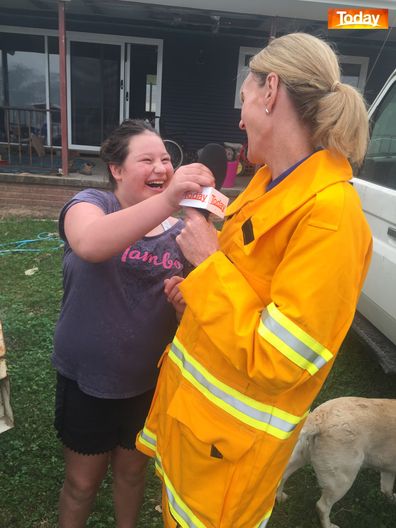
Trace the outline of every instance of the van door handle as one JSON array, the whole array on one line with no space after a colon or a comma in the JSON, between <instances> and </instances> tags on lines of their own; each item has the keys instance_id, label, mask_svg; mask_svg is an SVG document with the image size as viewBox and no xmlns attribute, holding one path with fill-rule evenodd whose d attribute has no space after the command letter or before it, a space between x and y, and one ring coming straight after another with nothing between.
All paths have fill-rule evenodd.
<instances>
[{"instance_id":1,"label":"van door handle","mask_svg":"<svg viewBox=\"0 0 396 528\"><path fill-rule=\"evenodd\" d=\"M388 229L387 234L391 237L396 239L396 229L392 228L393 227L388 227Z\"/></svg>"}]
</instances>

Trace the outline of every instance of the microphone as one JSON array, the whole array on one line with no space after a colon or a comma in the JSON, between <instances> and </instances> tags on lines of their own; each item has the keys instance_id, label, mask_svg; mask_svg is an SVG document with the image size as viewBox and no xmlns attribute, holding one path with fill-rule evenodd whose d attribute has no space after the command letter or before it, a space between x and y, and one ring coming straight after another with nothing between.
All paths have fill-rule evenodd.
<instances>
[{"instance_id":1,"label":"microphone","mask_svg":"<svg viewBox=\"0 0 396 528\"><path fill-rule=\"evenodd\" d=\"M225 148L218 144L214 143L210 143L203 147L198 156L198 161L210 169L215 179L215 187L203 187L201 192L187 192L184 198L179 205L196 208L207 219L210 213L212 213L221 218L224 218L224 213L230 199L223 194L218 190L222 187L226 174L227 164L227 160Z\"/></svg>"},{"instance_id":2,"label":"microphone","mask_svg":"<svg viewBox=\"0 0 396 528\"><path fill-rule=\"evenodd\" d=\"M215 178L215 189L220 190L224 182L226 176L227 164L227 160L226 151L224 147L218 144L214 143L208 143L199 153L198 158L198 162L201 163L211 170Z\"/></svg>"}]
</instances>

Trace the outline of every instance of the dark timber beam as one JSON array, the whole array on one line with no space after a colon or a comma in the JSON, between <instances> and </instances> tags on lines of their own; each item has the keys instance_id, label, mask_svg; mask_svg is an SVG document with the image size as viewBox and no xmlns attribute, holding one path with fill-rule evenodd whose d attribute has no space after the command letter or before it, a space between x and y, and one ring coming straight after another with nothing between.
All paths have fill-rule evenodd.
<instances>
[{"instance_id":1,"label":"dark timber beam","mask_svg":"<svg viewBox=\"0 0 396 528\"><path fill-rule=\"evenodd\" d=\"M65 1L59 1L58 7L59 29L58 31L59 35L59 60L60 86L61 128L61 141L62 163L62 170L63 176L68 176L68 135L67 112L67 94L66 71L66 41L65 18Z\"/></svg>"}]
</instances>

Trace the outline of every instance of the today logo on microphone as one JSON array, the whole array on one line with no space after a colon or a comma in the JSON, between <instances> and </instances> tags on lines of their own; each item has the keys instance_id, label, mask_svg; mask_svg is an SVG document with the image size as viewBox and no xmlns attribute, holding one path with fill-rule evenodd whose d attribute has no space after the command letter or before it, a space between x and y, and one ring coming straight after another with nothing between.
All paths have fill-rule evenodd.
<instances>
[{"instance_id":1,"label":"today logo on microphone","mask_svg":"<svg viewBox=\"0 0 396 528\"><path fill-rule=\"evenodd\" d=\"M388 29L389 25L388 20L388 9L360 9L338 8L330 8L328 11L328 29L336 30L349 29L371 29L375 30L382 29Z\"/></svg>"},{"instance_id":2,"label":"today logo on microphone","mask_svg":"<svg viewBox=\"0 0 396 528\"><path fill-rule=\"evenodd\" d=\"M184 198L179 204L183 206L192 207L208 211L220 218L223 219L225 215L225 210L229 202L229 198L216 189L211 187L203 187L201 192L186 192Z\"/></svg>"}]
</instances>

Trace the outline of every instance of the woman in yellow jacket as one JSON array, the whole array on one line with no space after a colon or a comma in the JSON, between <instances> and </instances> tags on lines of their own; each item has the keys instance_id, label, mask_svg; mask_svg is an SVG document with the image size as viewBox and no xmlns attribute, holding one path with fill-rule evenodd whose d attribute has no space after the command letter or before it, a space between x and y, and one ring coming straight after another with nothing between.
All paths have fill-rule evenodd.
<instances>
[{"instance_id":1,"label":"woman in yellow jacket","mask_svg":"<svg viewBox=\"0 0 396 528\"><path fill-rule=\"evenodd\" d=\"M367 145L368 121L364 101L355 89L340 82L340 71L336 56L326 43L312 36L300 33L287 35L274 40L251 60L249 74L241 90L242 105L240 127L247 131L250 162L263 165L245 190L228 208L226 221L220 234L196 211L189 212L185 228L177 240L188 260L196 267L181 284L167 284L170 300L181 291L186 308L175 338L164 354L156 393L145 427L138 436L136 447L155 459L157 470L163 482L163 511L165 526L189 528L262 528L266 526L274 503L276 490L306 415L332 366L336 355L351 324L371 255L371 235L357 195L351 183L352 171L347 158L361 163Z\"/></svg>"}]
</instances>

